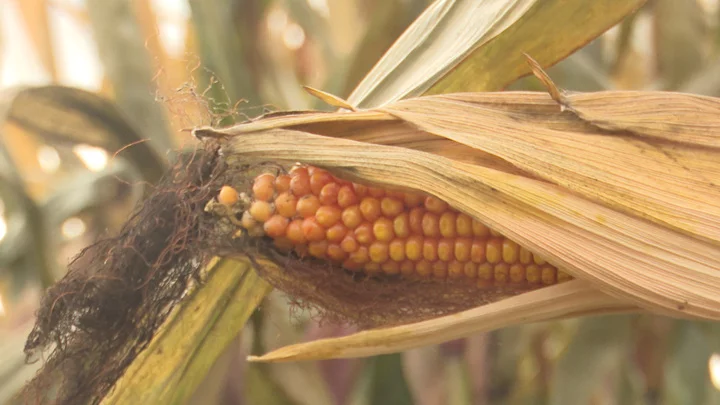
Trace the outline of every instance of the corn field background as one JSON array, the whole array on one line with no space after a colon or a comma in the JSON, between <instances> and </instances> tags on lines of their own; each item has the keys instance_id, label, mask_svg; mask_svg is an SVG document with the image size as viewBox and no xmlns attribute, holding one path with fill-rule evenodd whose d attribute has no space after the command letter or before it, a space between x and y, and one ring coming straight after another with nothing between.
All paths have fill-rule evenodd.
<instances>
[{"instance_id":1,"label":"corn field background","mask_svg":"<svg viewBox=\"0 0 720 405\"><path fill-rule=\"evenodd\" d=\"M202 125L228 125L275 110L329 109L301 89L305 84L345 98L393 42L432 1L423 0L0 0L0 277L0 403L5 403L36 371L40 363L26 365L22 350L42 291L64 273L66 261L103 232L117 230L150 183L157 179L177 150L195 145L187 129ZM188 403L197 404L645 404L720 404L720 325L645 315L615 315L527 325L474 336L438 346L372 358L279 364L248 364L244 357L294 342L347 334L352 328L325 324L308 314L292 312L282 294L274 291L253 315L241 335L218 360ZM720 2L716 0L649 0L642 9L547 71L560 87L577 92L616 89L668 90L720 97ZM508 89L543 90L539 82L530 76L513 83Z\"/></svg>"}]
</instances>

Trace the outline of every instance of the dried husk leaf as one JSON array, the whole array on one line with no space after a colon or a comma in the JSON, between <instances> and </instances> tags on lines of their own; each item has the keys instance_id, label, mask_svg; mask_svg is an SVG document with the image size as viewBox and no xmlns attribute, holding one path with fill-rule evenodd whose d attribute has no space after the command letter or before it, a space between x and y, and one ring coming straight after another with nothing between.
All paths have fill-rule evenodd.
<instances>
[{"instance_id":1,"label":"dried husk leaf","mask_svg":"<svg viewBox=\"0 0 720 405\"><path fill-rule=\"evenodd\" d=\"M199 136L226 137L225 154L283 161L297 161L322 166L354 178L391 186L419 189L443 199L538 254L612 299L616 306L643 309L666 315L720 320L720 247L717 179L720 173L720 151L679 135L676 143L634 133L643 129L638 124L632 132L610 132L585 121L543 93L512 92L504 93L457 94L409 99L376 110L351 113L312 113L273 117L223 130L201 129L195 132ZM661 93L667 96L655 122L671 124L674 109L685 111L688 97L673 105L674 93ZM608 308L604 301L591 310L601 312ZM547 319L526 314L525 322ZM644 106L647 123L653 108ZM706 139L716 139L718 134L706 133ZM697 110L711 115L710 107Z\"/></svg>"},{"instance_id":2,"label":"dried husk leaf","mask_svg":"<svg viewBox=\"0 0 720 405\"><path fill-rule=\"evenodd\" d=\"M559 319L599 313L622 313L638 311L639 309L600 292L584 281L576 280L570 282L533 291L459 313L406 325L360 332L346 337L321 340L288 346L259 357L249 357L250 361L270 362L316 360L332 358L350 358L391 353L443 342L467 336L474 333L496 329L521 323Z\"/></svg>"}]
</instances>

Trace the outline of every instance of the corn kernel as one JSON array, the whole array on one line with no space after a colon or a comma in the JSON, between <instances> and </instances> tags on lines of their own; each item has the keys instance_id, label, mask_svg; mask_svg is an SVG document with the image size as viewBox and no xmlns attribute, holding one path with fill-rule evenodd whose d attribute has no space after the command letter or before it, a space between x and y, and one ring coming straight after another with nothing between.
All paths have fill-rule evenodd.
<instances>
[{"instance_id":1,"label":"corn kernel","mask_svg":"<svg viewBox=\"0 0 720 405\"><path fill-rule=\"evenodd\" d=\"M373 233L376 240L380 241L387 242L393 239L395 235L394 236L393 224L391 220L383 217L376 220L373 225Z\"/></svg>"},{"instance_id":2,"label":"corn kernel","mask_svg":"<svg viewBox=\"0 0 720 405\"><path fill-rule=\"evenodd\" d=\"M341 248L346 252L351 253L357 250L359 246L359 244L355 237L353 233L348 233L342 240L340 244Z\"/></svg>"},{"instance_id":3,"label":"corn kernel","mask_svg":"<svg viewBox=\"0 0 720 405\"><path fill-rule=\"evenodd\" d=\"M452 260L454 257L454 239L443 238L438 241L437 254L439 259L446 262Z\"/></svg>"},{"instance_id":4,"label":"corn kernel","mask_svg":"<svg viewBox=\"0 0 720 405\"><path fill-rule=\"evenodd\" d=\"M358 226L363 222L363 217L359 207L360 206L354 205L344 209L341 218L343 223L346 227L350 229L354 229Z\"/></svg>"},{"instance_id":5,"label":"corn kernel","mask_svg":"<svg viewBox=\"0 0 720 405\"><path fill-rule=\"evenodd\" d=\"M494 278L496 283L501 284L506 283L509 278L509 265L505 263L497 263L494 268Z\"/></svg>"},{"instance_id":6,"label":"corn kernel","mask_svg":"<svg viewBox=\"0 0 720 405\"><path fill-rule=\"evenodd\" d=\"M250 213L249 211L245 211L242 216L241 219L241 226L245 228L246 229L250 229L255 227L258 226L258 221L256 221Z\"/></svg>"},{"instance_id":7,"label":"corn kernel","mask_svg":"<svg viewBox=\"0 0 720 405\"><path fill-rule=\"evenodd\" d=\"M290 191L290 187L291 177L292 176L284 174L286 175L279 175L275 180L275 188L278 193L281 193Z\"/></svg>"},{"instance_id":8,"label":"corn kernel","mask_svg":"<svg viewBox=\"0 0 720 405\"><path fill-rule=\"evenodd\" d=\"M468 215L462 214L458 214L456 220L456 231L458 236L465 237L473 237L472 219Z\"/></svg>"},{"instance_id":9,"label":"corn kernel","mask_svg":"<svg viewBox=\"0 0 720 405\"><path fill-rule=\"evenodd\" d=\"M338 183L327 183L321 190L318 196L319 201L323 204L328 205L333 205L337 203L340 186Z\"/></svg>"},{"instance_id":10,"label":"corn kernel","mask_svg":"<svg viewBox=\"0 0 720 405\"><path fill-rule=\"evenodd\" d=\"M321 205L317 197L313 195L305 195L297 200L296 211L298 215L304 218L308 218L314 216Z\"/></svg>"},{"instance_id":11,"label":"corn kernel","mask_svg":"<svg viewBox=\"0 0 720 405\"><path fill-rule=\"evenodd\" d=\"M259 200L255 200L251 205L249 211L252 216L255 220L259 222L263 222L267 220L274 214L274 210L273 206L269 203L265 201Z\"/></svg>"},{"instance_id":12,"label":"corn kernel","mask_svg":"<svg viewBox=\"0 0 720 405\"><path fill-rule=\"evenodd\" d=\"M286 232L286 237L291 241L296 244L303 244L307 242L307 239L304 234L302 226L303 220L299 219L295 219L290 222L287 227Z\"/></svg>"},{"instance_id":13,"label":"corn kernel","mask_svg":"<svg viewBox=\"0 0 720 405\"><path fill-rule=\"evenodd\" d=\"M340 243L345 237L348 233L348 229L341 223L337 223L326 230L326 237L330 243Z\"/></svg>"},{"instance_id":14,"label":"corn kernel","mask_svg":"<svg viewBox=\"0 0 720 405\"><path fill-rule=\"evenodd\" d=\"M290 191L298 198L302 197L311 193L310 182L309 175L308 177L307 173L298 172L298 174L293 176L290 182Z\"/></svg>"},{"instance_id":15,"label":"corn kernel","mask_svg":"<svg viewBox=\"0 0 720 405\"><path fill-rule=\"evenodd\" d=\"M541 268L541 279L542 283L546 285L550 285L555 284L556 280L557 280L556 275L556 270L553 266L546 265Z\"/></svg>"},{"instance_id":16,"label":"corn kernel","mask_svg":"<svg viewBox=\"0 0 720 405\"><path fill-rule=\"evenodd\" d=\"M525 282L526 275L525 274L525 266L518 264L514 264L510 266L509 272L509 276L510 282L518 284Z\"/></svg>"},{"instance_id":17,"label":"corn kernel","mask_svg":"<svg viewBox=\"0 0 720 405\"><path fill-rule=\"evenodd\" d=\"M368 222L365 222L355 228L354 233L355 233L355 237L360 244L367 245L371 243L375 240L372 227L372 224Z\"/></svg>"},{"instance_id":18,"label":"corn kernel","mask_svg":"<svg viewBox=\"0 0 720 405\"><path fill-rule=\"evenodd\" d=\"M423 257L426 261L433 262L438 260L438 240L433 238L426 238L423 242Z\"/></svg>"},{"instance_id":19,"label":"corn kernel","mask_svg":"<svg viewBox=\"0 0 720 405\"><path fill-rule=\"evenodd\" d=\"M321 169L316 169L310 176L309 182L310 184L310 190L314 195L319 195L322 189L325 185L334 181L334 177L326 171Z\"/></svg>"},{"instance_id":20,"label":"corn kernel","mask_svg":"<svg viewBox=\"0 0 720 405\"><path fill-rule=\"evenodd\" d=\"M476 219L472 219L472 225L473 235L477 237L487 237L489 236L490 232L489 228L477 220Z\"/></svg>"},{"instance_id":21,"label":"corn kernel","mask_svg":"<svg viewBox=\"0 0 720 405\"><path fill-rule=\"evenodd\" d=\"M337 199L338 204L341 208L345 208L353 205L358 204L359 200L352 187L353 186L344 185L338 190Z\"/></svg>"},{"instance_id":22,"label":"corn kernel","mask_svg":"<svg viewBox=\"0 0 720 405\"><path fill-rule=\"evenodd\" d=\"M408 213L402 213L395 217L393 221L393 228L394 234L398 237L405 238L409 236L410 234L409 221L409 217Z\"/></svg>"},{"instance_id":23,"label":"corn kernel","mask_svg":"<svg viewBox=\"0 0 720 405\"><path fill-rule=\"evenodd\" d=\"M408 259L415 261L420 260L423 256L423 238L417 235L413 235L408 238L405 244L405 254Z\"/></svg>"},{"instance_id":24,"label":"corn kernel","mask_svg":"<svg viewBox=\"0 0 720 405\"><path fill-rule=\"evenodd\" d=\"M345 260L348 256L347 252L346 252L337 244L328 244L326 252L328 258L336 262L341 262Z\"/></svg>"},{"instance_id":25,"label":"corn kernel","mask_svg":"<svg viewBox=\"0 0 720 405\"><path fill-rule=\"evenodd\" d=\"M409 208L413 208L421 206L425 199L423 195L412 193L404 193L404 197L403 200L405 205Z\"/></svg>"},{"instance_id":26,"label":"corn kernel","mask_svg":"<svg viewBox=\"0 0 720 405\"><path fill-rule=\"evenodd\" d=\"M380 201L376 198L370 197L366 197L361 200L360 206L360 210L362 214L365 219L372 222L376 220L380 217L381 213Z\"/></svg>"},{"instance_id":27,"label":"corn kernel","mask_svg":"<svg viewBox=\"0 0 720 405\"><path fill-rule=\"evenodd\" d=\"M383 197L380 203L381 211L383 215L389 218L393 218L399 214L404 211L404 204L400 201L396 199L389 197Z\"/></svg>"},{"instance_id":28,"label":"corn kernel","mask_svg":"<svg viewBox=\"0 0 720 405\"><path fill-rule=\"evenodd\" d=\"M367 196L368 192L368 187L364 185L355 183L353 183L352 186L357 198L361 199Z\"/></svg>"},{"instance_id":29,"label":"corn kernel","mask_svg":"<svg viewBox=\"0 0 720 405\"><path fill-rule=\"evenodd\" d=\"M357 247L359 248L350 254L348 260L358 264L364 264L370 261L368 248L364 246Z\"/></svg>"},{"instance_id":30,"label":"corn kernel","mask_svg":"<svg viewBox=\"0 0 720 405\"><path fill-rule=\"evenodd\" d=\"M448 238L454 238L456 235L456 219L457 215L453 212L444 212L439 219L439 228L441 236Z\"/></svg>"},{"instance_id":31,"label":"corn kernel","mask_svg":"<svg viewBox=\"0 0 720 405\"><path fill-rule=\"evenodd\" d=\"M432 267L433 275L436 278L443 279L447 277L447 271L448 271L446 262L435 262Z\"/></svg>"},{"instance_id":32,"label":"corn kernel","mask_svg":"<svg viewBox=\"0 0 720 405\"><path fill-rule=\"evenodd\" d=\"M521 247L520 250L519 259L520 263L527 265L531 263L532 261L532 254L530 251L523 247Z\"/></svg>"},{"instance_id":33,"label":"corn kernel","mask_svg":"<svg viewBox=\"0 0 720 405\"><path fill-rule=\"evenodd\" d=\"M541 270L539 266L534 264L527 266L526 271L526 279L528 283L533 284L539 284L541 281Z\"/></svg>"},{"instance_id":34,"label":"corn kernel","mask_svg":"<svg viewBox=\"0 0 720 405\"><path fill-rule=\"evenodd\" d=\"M455 238L454 253L455 259L461 262L465 262L469 261L471 257L472 241L470 238Z\"/></svg>"},{"instance_id":35,"label":"corn kernel","mask_svg":"<svg viewBox=\"0 0 720 405\"><path fill-rule=\"evenodd\" d=\"M384 242L376 241L371 244L368 250L369 252L369 256L371 261L377 263L382 263L388 260L389 256L389 247L388 243Z\"/></svg>"},{"instance_id":36,"label":"corn kernel","mask_svg":"<svg viewBox=\"0 0 720 405\"><path fill-rule=\"evenodd\" d=\"M342 210L337 206L332 206L324 205L319 208L316 213L315 216L319 224L327 228L339 223L342 215Z\"/></svg>"},{"instance_id":37,"label":"corn kernel","mask_svg":"<svg viewBox=\"0 0 720 405\"><path fill-rule=\"evenodd\" d=\"M279 194L275 200L276 212L281 215L287 218L291 218L296 215L297 209L297 198L292 194L288 192L284 192Z\"/></svg>"},{"instance_id":38,"label":"corn kernel","mask_svg":"<svg viewBox=\"0 0 720 405\"><path fill-rule=\"evenodd\" d=\"M494 276L494 271L493 266L489 263L486 262L481 264L477 267L477 275L479 279L489 281L493 280Z\"/></svg>"},{"instance_id":39,"label":"corn kernel","mask_svg":"<svg viewBox=\"0 0 720 405\"><path fill-rule=\"evenodd\" d=\"M320 240L316 241L312 241L308 243L308 251L311 256L318 258L326 258L327 254L328 242L325 240Z\"/></svg>"},{"instance_id":40,"label":"corn kernel","mask_svg":"<svg viewBox=\"0 0 720 405\"><path fill-rule=\"evenodd\" d=\"M423 218L425 213L425 209L418 207L411 209L409 216L409 227L412 233L419 234L423 234L422 223Z\"/></svg>"},{"instance_id":41,"label":"corn kernel","mask_svg":"<svg viewBox=\"0 0 720 405\"><path fill-rule=\"evenodd\" d=\"M370 262L369 262L364 266L364 270L366 274L371 276L374 275L381 273L381 268L380 263Z\"/></svg>"},{"instance_id":42,"label":"corn kernel","mask_svg":"<svg viewBox=\"0 0 720 405\"><path fill-rule=\"evenodd\" d=\"M495 264L500 262L502 258L502 241L498 239L491 239L487 241L485 253L486 253L486 260L490 263Z\"/></svg>"},{"instance_id":43,"label":"corn kernel","mask_svg":"<svg viewBox=\"0 0 720 405\"><path fill-rule=\"evenodd\" d=\"M433 274L432 273L433 269L432 268L432 264L426 260L422 260L418 262L417 262L415 266L415 270L417 275L421 277L428 277Z\"/></svg>"},{"instance_id":44,"label":"corn kernel","mask_svg":"<svg viewBox=\"0 0 720 405\"><path fill-rule=\"evenodd\" d=\"M511 264L515 263L518 259L519 247L516 243L507 239L504 239L502 245L502 256L505 263Z\"/></svg>"},{"instance_id":45,"label":"corn kernel","mask_svg":"<svg viewBox=\"0 0 720 405\"><path fill-rule=\"evenodd\" d=\"M286 230L289 222L288 218L277 214L270 217L263 225L264 230L267 236L274 238L278 238L285 235Z\"/></svg>"},{"instance_id":46,"label":"corn kernel","mask_svg":"<svg viewBox=\"0 0 720 405\"><path fill-rule=\"evenodd\" d=\"M465 276L471 279L477 277L478 266L476 263L470 262L466 262L468 263L464 263L463 271Z\"/></svg>"},{"instance_id":47,"label":"corn kernel","mask_svg":"<svg viewBox=\"0 0 720 405\"><path fill-rule=\"evenodd\" d=\"M461 261L454 260L448 264L448 277L454 279L462 278L464 275L464 265Z\"/></svg>"},{"instance_id":48,"label":"corn kernel","mask_svg":"<svg viewBox=\"0 0 720 405\"><path fill-rule=\"evenodd\" d=\"M237 191L233 187L227 186L223 186L220 190L217 197L218 202L222 204L227 206L231 206L235 204L239 199L239 195Z\"/></svg>"},{"instance_id":49,"label":"corn kernel","mask_svg":"<svg viewBox=\"0 0 720 405\"><path fill-rule=\"evenodd\" d=\"M375 198L379 200L380 199L384 197L386 193L384 189L377 187L368 187L367 190L368 195Z\"/></svg>"},{"instance_id":50,"label":"corn kernel","mask_svg":"<svg viewBox=\"0 0 720 405\"><path fill-rule=\"evenodd\" d=\"M449 206L446 202L432 196L428 196L425 200L424 205L426 209L430 212L437 214L441 214L447 210Z\"/></svg>"},{"instance_id":51,"label":"corn kernel","mask_svg":"<svg viewBox=\"0 0 720 405\"><path fill-rule=\"evenodd\" d=\"M406 257L405 252L405 241L402 239L395 239L390 242L389 247L389 255L392 260L399 262L403 261Z\"/></svg>"},{"instance_id":52,"label":"corn kernel","mask_svg":"<svg viewBox=\"0 0 720 405\"><path fill-rule=\"evenodd\" d=\"M431 212L427 212L423 215L422 222L422 230L424 235L428 237L439 237L439 218L437 214Z\"/></svg>"},{"instance_id":53,"label":"corn kernel","mask_svg":"<svg viewBox=\"0 0 720 405\"><path fill-rule=\"evenodd\" d=\"M386 274L390 275L399 274L400 272L400 263L395 261L388 261L386 262L381 264L381 270Z\"/></svg>"},{"instance_id":54,"label":"corn kernel","mask_svg":"<svg viewBox=\"0 0 720 405\"><path fill-rule=\"evenodd\" d=\"M252 189L254 198L257 200L265 201L269 201L275 193L274 187L275 177L271 174L262 174L255 179Z\"/></svg>"},{"instance_id":55,"label":"corn kernel","mask_svg":"<svg viewBox=\"0 0 720 405\"><path fill-rule=\"evenodd\" d=\"M412 275L415 271L415 263L410 260L406 260L401 263L400 268L400 273L404 276L408 276Z\"/></svg>"},{"instance_id":56,"label":"corn kernel","mask_svg":"<svg viewBox=\"0 0 720 405\"><path fill-rule=\"evenodd\" d=\"M311 242L325 240L326 232L325 228L320 225L314 217L309 218L305 218L303 221L302 226L303 233L306 239Z\"/></svg>"}]
</instances>

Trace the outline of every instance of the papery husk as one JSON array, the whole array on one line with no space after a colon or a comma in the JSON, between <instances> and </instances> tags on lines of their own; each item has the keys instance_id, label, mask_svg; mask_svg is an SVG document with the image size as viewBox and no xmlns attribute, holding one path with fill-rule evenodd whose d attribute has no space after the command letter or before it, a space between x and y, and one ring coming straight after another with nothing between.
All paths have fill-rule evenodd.
<instances>
[{"instance_id":1,"label":"papery husk","mask_svg":"<svg viewBox=\"0 0 720 405\"><path fill-rule=\"evenodd\" d=\"M416 189L435 195L507 236L582 281L587 295L596 290L610 299L584 306L570 300L560 313L573 314L575 307L594 313L621 307L680 317L720 320L720 179L720 150L715 147L720 136L717 119L720 114L720 101L713 98L661 92L610 92L567 96L551 88L553 94L524 92L450 94L404 100L376 110L336 113L308 113L267 118L221 130L196 129L197 136L223 138L223 152L231 156L241 156L318 165L354 178L386 185ZM558 317L527 312L521 320L503 312L512 323L536 321ZM606 107L615 94L627 106L622 110ZM546 290L511 298L534 300ZM474 327L483 328L483 314ZM455 330L451 320L442 327Z\"/></svg>"}]
</instances>

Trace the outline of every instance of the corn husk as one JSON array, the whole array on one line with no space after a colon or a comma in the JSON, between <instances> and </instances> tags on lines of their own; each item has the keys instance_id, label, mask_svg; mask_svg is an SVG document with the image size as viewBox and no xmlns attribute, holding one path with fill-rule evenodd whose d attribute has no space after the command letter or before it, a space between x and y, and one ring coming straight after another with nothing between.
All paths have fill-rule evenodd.
<instances>
[{"instance_id":1,"label":"corn husk","mask_svg":"<svg viewBox=\"0 0 720 405\"><path fill-rule=\"evenodd\" d=\"M673 93L647 92L608 92L568 96L551 86L549 94L525 92L451 94L408 99L377 109L338 113L310 113L267 118L222 130L198 129L195 135L224 139L224 152L232 156L302 162L327 168L354 178L395 187L419 189L440 198L504 234L580 280L573 283L529 293L459 314L393 329L380 329L345 338L289 348L258 360L282 360L370 355L438 342L497 327L587 313L639 310L679 317L720 320L720 150L715 147L720 137L720 99ZM423 339L387 342L410 331L427 333ZM546 301L558 306L551 311L540 310ZM611 105L617 98L624 108Z\"/></svg>"}]
</instances>

